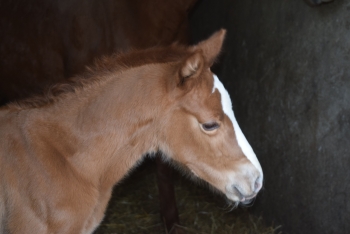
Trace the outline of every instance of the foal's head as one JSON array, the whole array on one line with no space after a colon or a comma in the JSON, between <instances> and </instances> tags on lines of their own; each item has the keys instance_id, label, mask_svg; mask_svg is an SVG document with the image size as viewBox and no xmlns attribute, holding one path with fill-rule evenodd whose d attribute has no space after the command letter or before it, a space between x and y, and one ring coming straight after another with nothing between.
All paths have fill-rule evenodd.
<instances>
[{"instance_id":1,"label":"foal's head","mask_svg":"<svg viewBox=\"0 0 350 234\"><path fill-rule=\"evenodd\" d=\"M223 193L231 200L237 202L247 202L255 196L261 188L263 179L262 169L251 147L247 141L237 123L233 113L231 101L228 93L217 77L211 72L210 68L220 51L226 31L221 30L208 39L189 49L191 52L178 66L175 80L168 90L172 106L164 118L165 125L161 149L166 155L186 166L196 176L208 182Z\"/></svg>"}]
</instances>

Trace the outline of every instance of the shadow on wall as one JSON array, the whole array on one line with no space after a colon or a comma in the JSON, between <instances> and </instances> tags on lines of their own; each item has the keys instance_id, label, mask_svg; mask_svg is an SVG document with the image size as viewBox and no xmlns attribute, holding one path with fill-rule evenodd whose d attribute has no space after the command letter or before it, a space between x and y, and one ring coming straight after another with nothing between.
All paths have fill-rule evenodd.
<instances>
[{"instance_id":1,"label":"shadow on wall","mask_svg":"<svg viewBox=\"0 0 350 234\"><path fill-rule=\"evenodd\" d=\"M313 6L318 6L324 4L330 3L334 1L335 0L304 0L308 5Z\"/></svg>"},{"instance_id":2,"label":"shadow on wall","mask_svg":"<svg viewBox=\"0 0 350 234\"><path fill-rule=\"evenodd\" d=\"M262 214L266 219L282 224L284 233L350 233L350 205L347 201L350 196L350 173L348 168L350 164L350 69L349 65L350 55L350 2L341 0L317 7L309 7L302 1L255 1L251 0L241 1L221 0L217 1L202 1L192 15L191 25L194 41L198 41L220 28L227 28L228 34L217 72L230 93L235 113L243 131L258 155L265 174L265 189L260 195L252 210Z\"/></svg>"}]
</instances>

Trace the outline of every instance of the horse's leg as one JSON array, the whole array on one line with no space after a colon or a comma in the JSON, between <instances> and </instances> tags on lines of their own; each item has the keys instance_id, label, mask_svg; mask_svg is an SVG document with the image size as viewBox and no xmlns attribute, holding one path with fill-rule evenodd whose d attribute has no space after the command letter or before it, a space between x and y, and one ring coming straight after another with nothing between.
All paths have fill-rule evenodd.
<instances>
[{"instance_id":1,"label":"horse's leg","mask_svg":"<svg viewBox=\"0 0 350 234\"><path fill-rule=\"evenodd\" d=\"M183 232L172 230L172 228L175 229L174 225L179 224L178 210L177 209L175 195L173 180L173 169L168 165L162 161L160 153L157 153L156 162L157 180L159 192L160 208L161 217L165 225L168 234L171 230L171 234L175 234L175 233L179 234Z\"/></svg>"}]
</instances>

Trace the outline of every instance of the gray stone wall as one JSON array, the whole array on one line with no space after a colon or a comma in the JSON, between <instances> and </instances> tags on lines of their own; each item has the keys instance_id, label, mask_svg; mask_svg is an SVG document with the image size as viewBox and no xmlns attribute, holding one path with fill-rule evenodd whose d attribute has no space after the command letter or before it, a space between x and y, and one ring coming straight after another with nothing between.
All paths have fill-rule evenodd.
<instances>
[{"instance_id":1,"label":"gray stone wall","mask_svg":"<svg viewBox=\"0 0 350 234\"><path fill-rule=\"evenodd\" d=\"M191 25L194 42L205 38L216 30L222 27L229 30L220 62L215 70L227 88L231 95L236 116L244 133L256 152L263 168L265 176L264 188L253 207L253 211L264 216L266 220L283 225L283 233L313 233L317 234L350 233L350 60L350 1L338 0L329 4L313 8L308 6L301 0L203 0L197 7L191 18Z\"/></svg>"}]
</instances>

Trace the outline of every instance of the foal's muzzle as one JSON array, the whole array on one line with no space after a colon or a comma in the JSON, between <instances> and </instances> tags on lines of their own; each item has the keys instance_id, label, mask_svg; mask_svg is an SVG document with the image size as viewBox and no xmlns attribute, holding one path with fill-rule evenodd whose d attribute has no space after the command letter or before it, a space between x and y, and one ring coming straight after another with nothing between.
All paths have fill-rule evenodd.
<instances>
[{"instance_id":1,"label":"foal's muzzle","mask_svg":"<svg viewBox=\"0 0 350 234\"><path fill-rule=\"evenodd\" d=\"M236 172L231 179L231 183L226 185L226 196L231 200L237 202L247 203L254 198L261 189L262 188L263 176L253 165L246 167L242 170L240 172Z\"/></svg>"}]
</instances>

